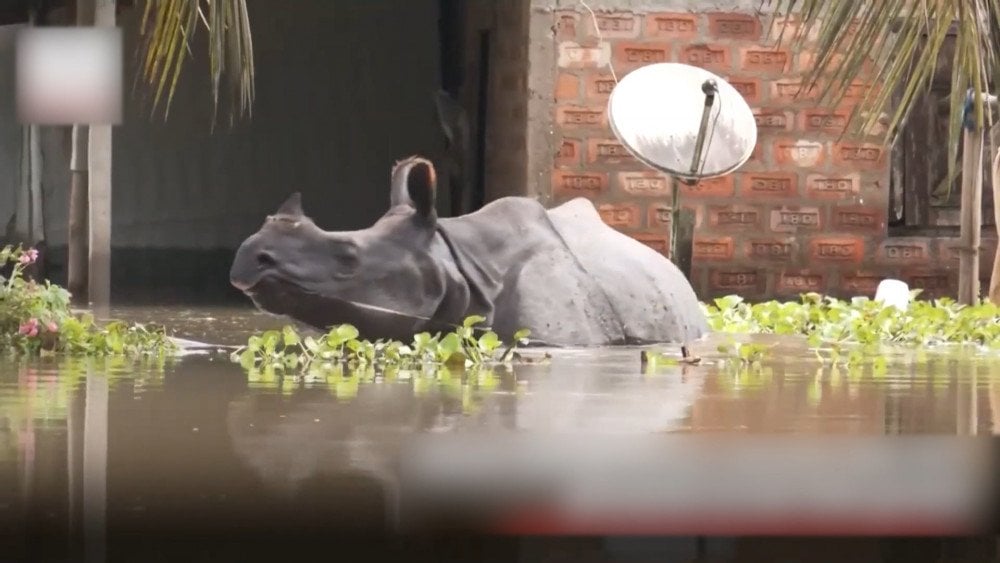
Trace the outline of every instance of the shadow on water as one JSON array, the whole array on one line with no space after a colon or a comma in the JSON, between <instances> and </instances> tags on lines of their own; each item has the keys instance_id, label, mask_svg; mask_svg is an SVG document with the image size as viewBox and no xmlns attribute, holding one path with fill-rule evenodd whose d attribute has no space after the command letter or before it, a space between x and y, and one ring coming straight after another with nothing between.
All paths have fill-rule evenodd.
<instances>
[{"instance_id":1,"label":"shadow on water","mask_svg":"<svg viewBox=\"0 0 1000 563\"><path fill-rule=\"evenodd\" d=\"M294 557L321 539L332 557L341 538L376 540L394 529L398 516L400 451L416 436L434 434L490 436L552 433L584 436L713 433L851 435L993 435L1000 422L1000 363L946 355L892 358L887 371L822 367L802 343L782 341L758 369L734 369L721 361L711 340L695 348L704 359L699 366L667 366L642 372L637 349L556 352L550 363L495 370L331 373L318 376L247 374L224 354L198 355L161 362L132 363L119 360L0 360L0 544L5 560L78 560L85 551L95 560L162 560L169 555L243 561L274 556ZM804 540L588 539L577 541L513 539L469 544L450 554L441 544L374 542L368 555L393 553L392 560L622 561L627 560L773 561L937 561L944 544L898 544L890 542L831 540L821 551ZM283 322L245 309L135 309L120 311L118 317L151 319L176 329L178 336L221 344L241 344L250 331ZM988 560L979 551L968 560Z\"/></svg>"}]
</instances>

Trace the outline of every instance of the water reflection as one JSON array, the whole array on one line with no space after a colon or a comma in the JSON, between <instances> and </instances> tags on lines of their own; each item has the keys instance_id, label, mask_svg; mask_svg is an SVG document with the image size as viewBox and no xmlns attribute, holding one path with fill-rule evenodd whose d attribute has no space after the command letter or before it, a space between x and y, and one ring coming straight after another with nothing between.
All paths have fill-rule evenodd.
<instances>
[{"instance_id":1,"label":"water reflection","mask_svg":"<svg viewBox=\"0 0 1000 563\"><path fill-rule=\"evenodd\" d=\"M512 370L344 371L284 376L271 372L247 374L221 354L166 361L68 360L0 361L0 526L5 551L14 561L87 550L97 561L126 539L156 532L169 537L218 537L235 533L301 534L325 529L380 531L393 527L398 494L396 476L400 448L413 434L439 432L478 432L482 435L517 432L601 433L710 432L850 434L995 434L1000 420L1000 362L951 354L893 355L884 374L869 365L850 369L820 365L803 345L782 343L760 367L735 367L720 361L714 340L694 349L704 360L699 366L666 366L642 372L637 349L556 352L550 364L519 365ZM179 328L178 336L234 344L245 340L247 327L275 325L275 320L245 312L176 312L162 323Z\"/></svg>"}]
</instances>

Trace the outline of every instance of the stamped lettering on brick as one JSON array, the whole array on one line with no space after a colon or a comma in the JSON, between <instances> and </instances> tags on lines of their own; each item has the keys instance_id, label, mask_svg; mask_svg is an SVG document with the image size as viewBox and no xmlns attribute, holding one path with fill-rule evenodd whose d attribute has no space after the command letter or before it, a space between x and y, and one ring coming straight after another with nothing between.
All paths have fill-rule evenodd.
<instances>
[{"instance_id":1,"label":"stamped lettering on brick","mask_svg":"<svg viewBox=\"0 0 1000 563\"><path fill-rule=\"evenodd\" d=\"M758 129L783 130L789 130L792 126L792 117L790 112L785 112L774 110L769 110L755 109L754 116Z\"/></svg>"},{"instance_id":2,"label":"stamped lettering on brick","mask_svg":"<svg viewBox=\"0 0 1000 563\"><path fill-rule=\"evenodd\" d=\"M860 258L863 250L860 241L852 240L824 239L822 240L813 241L811 255L817 259L837 261L848 261L855 260Z\"/></svg>"},{"instance_id":3,"label":"stamped lettering on brick","mask_svg":"<svg viewBox=\"0 0 1000 563\"><path fill-rule=\"evenodd\" d=\"M740 290L755 289L758 287L759 273L753 270L746 270L744 271L718 271L712 272L711 276L712 286L717 289Z\"/></svg>"},{"instance_id":4,"label":"stamped lettering on brick","mask_svg":"<svg viewBox=\"0 0 1000 563\"><path fill-rule=\"evenodd\" d=\"M716 14L709 14L709 31L713 36L726 39L743 40L751 41L759 39L761 34L761 26L759 20L752 16L740 14L714 13Z\"/></svg>"},{"instance_id":5,"label":"stamped lettering on brick","mask_svg":"<svg viewBox=\"0 0 1000 563\"><path fill-rule=\"evenodd\" d=\"M631 163L635 160L631 153L620 143L616 140L610 139L591 139L588 145L588 161L592 163L617 164L622 163Z\"/></svg>"},{"instance_id":6,"label":"stamped lettering on brick","mask_svg":"<svg viewBox=\"0 0 1000 563\"><path fill-rule=\"evenodd\" d=\"M823 143L805 140L779 140L774 143L774 152L775 160L780 164L791 164L801 167L812 167L817 166L823 163L825 154L825 147Z\"/></svg>"},{"instance_id":7,"label":"stamped lettering on brick","mask_svg":"<svg viewBox=\"0 0 1000 563\"><path fill-rule=\"evenodd\" d=\"M780 72L787 69L790 57L788 52L783 50L759 49L745 49L743 53L741 65L744 70L759 72Z\"/></svg>"},{"instance_id":8,"label":"stamped lettering on brick","mask_svg":"<svg viewBox=\"0 0 1000 563\"><path fill-rule=\"evenodd\" d=\"M874 208L857 208L839 209L835 208L832 212L835 226L842 229L852 229L876 231L881 229L884 223L884 214L880 209Z\"/></svg>"},{"instance_id":9,"label":"stamped lettering on brick","mask_svg":"<svg viewBox=\"0 0 1000 563\"><path fill-rule=\"evenodd\" d=\"M554 182L556 191L567 195L574 196L594 197L603 192L607 185L607 176L599 173L581 173L565 171L556 171L554 175Z\"/></svg>"},{"instance_id":10,"label":"stamped lettering on brick","mask_svg":"<svg viewBox=\"0 0 1000 563\"><path fill-rule=\"evenodd\" d=\"M790 241L780 240L754 240L747 244L747 256L754 259L773 260L778 260L785 261L791 258L794 252L794 246Z\"/></svg>"},{"instance_id":11,"label":"stamped lettering on brick","mask_svg":"<svg viewBox=\"0 0 1000 563\"><path fill-rule=\"evenodd\" d=\"M631 195L658 197L665 197L671 195L671 187L669 182L664 176L654 172L622 172L618 174L618 187Z\"/></svg>"},{"instance_id":12,"label":"stamped lettering on brick","mask_svg":"<svg viewBox=\"0 0 1000 563\"><path fill-rule=\"evenodd\" d=\"M607 99L616 85L616 82L612 76L601 74L596 74L588 77L586 85L587 90L586 94L588 98L599 100Z\"/></svg>"},{"instance_id":13,"label":"stamped lettering on brick","mask_svg":"<svg viewBox=\"0 0 1000 563\"><path fill-rule=\"evenodd\" d=\"M623 14L596 15L597 26L601 33L600 35L605 38L633 38L638 36L640 28L638 24L638 20L632 13L621 13ZM588 22L588 29L592 29L593 24Z\"/></svg>"},{"instance_id":14,"label":"stamped lettering on brick","mask_svg":"<svg viewBox=\"0 0 1000 563\"><path fill-rule=\"evenodd\" d=\"M883 148L875 145L864 145L838 144L835 150L835 154L838 161L848 165L863 166L867 167L876 166L882 163Z\"/></svg>"},{"instance_id":15,"label":"stamped lettering on brick","mask_svg":"<svg viewBox=\"0 0 1000 563\"><path fill-rule=\"evenodd\" d=\"M627 64L649 64L665 62L670 59L670 48L665 45L661 46L641 43L629 43L618 46L618 60Z\"/></svg>"},{"instance_id":16,"label":"stamped lettering on brick","mask_svg":"<svg viewBox=\"0 0 1000 563\"><path fill-rule=\"evenodd\" d=\"M887 260L897 262L924 261L929 258L927 246L925 243L911 242L887 242L883 244L883 257Z\"/></svg>"},{"instance_id":17,"label":"stamped lettering on brick","mask_svg":"<svg viewBox=\"0 0 1000 563\"><path fill-rule=\"evenodd\" d=\"M719 47L704 45L692 45L683 49L682 56L682 62L695 66L704 67L724 68L729 66L728 48L723 47Z\"/></svg>"},{"instance_id":18,"label":"stamped lettering on brick","mask_svg":"<svg viewBox=\"0 0 1000 563\"><path fill-rule=\"evenodd\" d=\"M719 227L725 227L746 228L759 226L759 212L754 209L739 209L717 208L712 210L711 215L712 224Z\"/></svg>"},{"instance_id":19,"label":"stamped lettering on brick","mask_svg":"<svg viewBox=\"0 0 1000 563\"><path fill-rule=\"evenodd\" d=\"M605 42L596 47L586 47L571 41L559 43L558 62L558 67L567 68L602 67L607 65L611 58L611 48L610 44Z\"/></svg>"},{"instance_id":20,"label":"stamped lettering on brick","mask_svg":"<svg viewBox=\"0 0 1000 563\"><path fill-rule=\"evenodd\" d=\"M742 192L746 195L753 197L788 197L793 196L797 192L796 179L794 174L751 173L744 176L742 183Z\"/></svg>"},{"instance_id":21,"label":"stamped lettering on brick","mask_svg":"<svg viewBox=\"0 0 1000 563\"><path fill-rule=\"evenodd\" d=\"M622 229L635 228L639 227L641 223L641 218L639 206L634 204L603 204L598 207L598 211L603 221L611 227Z\"/></svg>"},{"instance_id":22,"label":"stamped lettering on brick","mask_svg":"<svg viewBox=\"0 0 1000 563\"><path fill-rule=\"evenodd\" d=\"M785 292L794 292L798 293L817 292L824 288L824 279L821 274L811 273L807 273L785 272L778 275L778 288Z\"/></svg>"},{"instance_id":23,"label":"stamped lettering on brick","mask_svg":"<svg viewBox=\"0 0 1000 563\"><path fill-rule=\"evenodd\" d=\"M771 230L779 232L792 232L802 229L818 229L820 226L820 213L819 208L813 207L804 207L802 208L785 208L772 210L771 215Z\"/></svg>"},{"instance_id":24,"label":"stamped lettering on brick","mask_svg":"<svg viewBox=\"0 0 1000 563\"><path fill-rule=\"evenodd\" d=\"M860 190L860 177L856 174L836 176L824 176L816 174L807 176L807 190L810 197L825 199L843 199L857 194Z\"/></svg>"},{"instance_id":25,"label":"stamped lettering on brick","mask_svg":"<svg viewBox=\"0 0 1000 563\"><path fill-rule=\"evenodd\" d=\"M733 241L731 237L725 237L721 238L707 238L695 239L693 243L693 256L698 259L709 260L727 260L732 258L733 252Z\"/></svg>"},{"instance_id":26,"label":"stamped lettering on brick","mask_svg":"<svg viewBox=\"0 0 1000 563\"><path fill-rule=\"evenodd\" d=\"M914 289L920 289L932 295L936 295L940 292L948 290L950 285L948 275L943 273L925 273L923 274L913 274L906 276L910 286Z\"/></svg>"},{"instance_id":27,"label":"stamped lettering on brick","mask_svg":"<svg viewBox=\"0 0 1000 563\"><path fill-rule=\"evenodd\" d=\"M880 283L882 278L879 276L868 274L861 273L857 274L851 274L845 275L842 279L842 287L846 292L854 294L872 296L876 293L878 284Z\"/></svg>"},{"instance_id":28,"label":"stamped lettering on brick","mask_svg":"<svg viewBox=\"0 0 1000 563\"><path fill-rule=\"evenodd\" d=\"M728 81L740 94L748 103L754 103L759 100L760 82L752 79L731 78Z\"/></svg>"},{"instance_id":29,"label":"stamped lettering on brick","mask_svg":"<svg viewBox=\"0 0 1000 563\"><path fill-rule=\"evenodd\" d=\"M804 112L804 129L811 131L821 131L839 134L845 130L848 124L850 113L846 111L832 111L811 109Z\"/></svg>"},{"instance_id":30,"label":"stamped lettering on brick","mask_svg":"<svg viewBox=\"0 0 1000 563\"><path fill-rule=\"evenodd\" d=\"M654 37L693 37L697 31L696 21L694 16L682 14L650 14L646 16L647 24L647 35Z\"/></svg>"},{"instance_id":31,"label":"stamped lettering on brick","mask_svg":"<svg viewBox=\"0 0 1000 563\"><path fill-rule=\"evenodd\" d=\"M560 107L557 112L557 119L562 125L577 127L588 127L603 126L605 122L605 113L604 109L576 107Z\"/></svg>"},{"instance_id":32,"label":"stamped lettering on brick","mask_svg":"<svg viewBox=\"0 0 1000 563\"><path fill-rule=\"evenodd\" d=\"M685 183L680 183L682 193L692 197L728 197L733 195L734 191L734 180L731 175L701 180L697 184L690 186Z\"/></svg>"},{"instance_id":33,"label":"stamped lettering on brick","mask_svg":"<svg viewBox=\"0 0 1000 563\"><path fill-rule=\"evenodd\" d=\"M655 233L634 233L629 235L656 251L664 255L669 255L669 236Z\"/></svg>"}]
</instances>

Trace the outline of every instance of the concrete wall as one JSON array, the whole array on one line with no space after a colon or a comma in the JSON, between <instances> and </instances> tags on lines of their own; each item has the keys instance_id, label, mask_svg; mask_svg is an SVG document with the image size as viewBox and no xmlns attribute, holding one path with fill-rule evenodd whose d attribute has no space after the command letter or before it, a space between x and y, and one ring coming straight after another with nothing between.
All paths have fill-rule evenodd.
<instances>
[{"instance_id":1,"label":"concrete wall","mask_svg":"<svg viewBox=\"0 0 1000 563\"><path fill-rule=\"evenodd\" d=\"M757 117L759 144L751 160L731 176L681 188L680 203L696 212L692 282L701 298L737 293L753 298L791 297L808 290L843 295L873 294L879 279L898 276L932 295L952 294L956 278L957 257L953 238L890 237L887 228L890 156L877 130L863 137L838 140L850 111L872 85L860 80L840 107L819 107L813 96L794 98L804 72L810 69L813 52L777 49L766 36L772 17L758 14L759 2L734 0L690 1L595 0L586 3L596 12L593 16L579 0L534 0L532 8L529 96L529 176L536 191L550 194L542 198L552 205L580 195L594 200L607 223L666 254L668 247L671 185L667 178L633 159L616 140L607 123L606 104L612 87L629 72L645 64L674 61L704 67L724 77L743 94ZM993 246L983 250L984 275L992 262Z\"/></svg>"},{"instance_id":2,"label":"concrete wall","mask_svg":"<svg viewBox=\"0 0 1000 563\"><path fill-rule=\"evenodd\" d=\"M125 123L114 130L113 193L113 264L117 284L175 286L208 283L224 291L231 252L293 191L301 191L306 211L324 228L342 230L368 226L387 209L389 171L395 161L413 153L436 154L444 144L434 113L432 95L439 87L438 1L296 0L293 9L278 0L258 0L249 3L257 72L253 119L229 129L224 118L214 134L210 132L211 105L203 29L182 77L167 121L152 117L131 90L141 7L124 11L118 20L124 31L127 75ZM46 228L50 246L66 244L69 128L45 128L43 148L45 166ZM13 87L3 87L0 98L0 220L6 222L15 200L10 186L17 182L18 128L14 124ZM5 47L11 27L0 33L0 84L13 85L13 49Z\"/></svg>"}]
</instances>

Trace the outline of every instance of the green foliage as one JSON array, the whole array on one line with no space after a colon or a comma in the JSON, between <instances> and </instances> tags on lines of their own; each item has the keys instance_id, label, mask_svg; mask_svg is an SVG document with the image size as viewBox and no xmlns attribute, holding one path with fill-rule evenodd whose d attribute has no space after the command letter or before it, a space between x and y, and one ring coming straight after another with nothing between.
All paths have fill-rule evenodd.
<instances>
[{"instance_id":1,"label":"green foliage","mask_svg":"<svg viewBox=\"0 0 1000 563\"><path fill-rule=\"evenodd\" d=\"M167 336L163 328L138 324L130 325L115 321L99 327L91 315L75 315L70 308L70 294L63 288L50 282L40 283L24 278L24 269L38 257L34 249L25 250L20 247L7 246L0 250L0 267L10 264L11 269L10 278L0 277L0 349L12 352L33 355L62 353L71 355L106 356L153 356L175 350L176 346Z\"/></svg>"},{"instance_id":2,"label":"green foliage","mask_svg":"<svg viewBox=\"0 0 1000 563\"><path fill-rule=\"evenodd\" d=\"M1000 349L1000 308L985 300L973 306L963 306L948 298L932 300L913 300L905 310L862 297L847 301L812 293L801 295L800 301L783 302L771 301L750 305L738 296L732 295L716 299L712 304L702 304L712 330L725 333L768 334L805 337L810 347L819 354L820 349L826 350L833 362L871 362L879 369L884 369L886 360L882 347L929 347L950 345L972 346L984 351ZM720 345L720 352L731 354L751 363L760 359L767 348L759 344L735 344L733 348Z\"/></svg>"},{"instance_id":3,"label":"green foliage","mask_svg":"<svg viewBox=\"0 0 1000 563\"><path fill-rule=\"evenodd\" d=\"M310 372L317 367L328 372L345 367L352 371L373 367L401 369L420 369L426 366L485 366L511 363L517 344L527 344L530 331L518 330L512 343L505 348L498 335L490 330L480 330L478 336L476 326L486 321L482 316L469 316L457 330L445 334L424 332L415 335L409 345L396 341L378 340L374 342L360 339L359 331L353 326L346 324L336 326L320 337L302 337L290 326L251 336L246 345L232 352L231 360L239 363L248 371L269 370Z\"/></svg>"}]
</instances>

